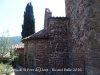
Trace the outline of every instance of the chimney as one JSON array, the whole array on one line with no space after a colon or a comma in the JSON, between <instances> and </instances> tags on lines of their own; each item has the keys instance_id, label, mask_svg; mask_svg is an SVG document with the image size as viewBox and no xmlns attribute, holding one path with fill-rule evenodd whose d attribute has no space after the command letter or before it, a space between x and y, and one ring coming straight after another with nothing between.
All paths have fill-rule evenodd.
<instances>
[{"instance_id":1,"label":"chimney","mask_svg":"<svg viewBox=\"0 0 100 75\"><path fill-rule=\"evenodd\" d=\"M44 29L47 30L48 30L48 26L47 22L48 18L52 17L52 13L49 8L45 8L45 12L44 21Z\"/></svg>"}]
</instances>

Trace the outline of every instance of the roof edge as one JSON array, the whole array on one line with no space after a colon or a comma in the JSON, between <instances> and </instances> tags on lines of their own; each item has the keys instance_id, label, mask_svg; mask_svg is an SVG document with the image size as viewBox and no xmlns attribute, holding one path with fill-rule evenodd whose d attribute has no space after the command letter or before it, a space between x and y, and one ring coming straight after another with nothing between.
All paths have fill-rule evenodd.
<instances>
[{"instance_id":1,"label":"roof edge","mask_svg":"<svg viewBox=\"0 0 100 75\"><path fill-rule=\"evenodd\" d=\"M49 17L51 18L47 18L50 19L69 19L69 17Z\"/></svg>"}]
</instances>

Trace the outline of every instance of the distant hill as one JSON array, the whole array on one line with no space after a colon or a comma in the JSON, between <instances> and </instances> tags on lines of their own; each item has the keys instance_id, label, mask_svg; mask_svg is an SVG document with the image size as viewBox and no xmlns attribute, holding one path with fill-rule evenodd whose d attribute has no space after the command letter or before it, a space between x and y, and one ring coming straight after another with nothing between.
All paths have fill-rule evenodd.
<instances>
[{"instance_id":1,"label":"distant hill","mask_svg":"<svg viewBox=\"0 0 100 75\"><path fill-rule=\"evenodd\" d=\"M12 37L9 37L11 41L11 43L12 45L20 43L22 38L21 36L16 36Z\"/></svg>"},{"instance_id":2,"label":"distant hill","mask_svg":"<svg viewBox=\"0 0 100 75\"><path fill-rule=\"evenodd\" d=\"M22 36L16 36L12 37L9 37L10 41L11 41L11 45L17 44L21 42ZM1 37L0 36L0 38L1 38Z\"/></svg>"}]
</instances>

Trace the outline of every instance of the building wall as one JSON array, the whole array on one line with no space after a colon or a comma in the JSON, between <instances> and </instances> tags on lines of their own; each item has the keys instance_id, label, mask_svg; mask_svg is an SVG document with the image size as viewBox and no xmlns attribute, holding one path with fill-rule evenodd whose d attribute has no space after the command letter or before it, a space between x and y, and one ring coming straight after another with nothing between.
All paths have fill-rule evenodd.
<instances>
[{"instance_id":1,"label":"building wall","mask_svg":"<svg viewBox=\"0 0 100 75\"><path fill-rule=\"evenodd\" d=\"M48 56L49 44L49 40L47 39L40 39L38 40L25 41L24 43L25 45L25 53L23 54L27 54L27 67L30 68L38 68L36 67L47 68L48 66ZM31 59L30 57L31 55ZM24 62L24 64L25 64L25 63ZM33 64L33 65L32 66L32 64Z\"/></svg>"},{"instance_id":2,"label":"building wall","mask_svg":"<svg viewBox=\"0 0 100 75\"><path fill-rule=\"evenodd\" d=\"M48 19L49 30L47 31L49 31L50 43L49 58L49 67L50 69L55 68L57 68L62 69L63 67L68 68L69 66L69 58L68 45L67 47L68 41L67 36L67 32L68 18L52 18ZM66 64L63 64L64 63Z\"/></svg>"},{"instance_id":3,"label":"building wall","mask_svg":"<svg viewBox=\"0 0 100 75\"><path fill-rule=\"evenodd\" d=\"M99 69L100 71L99 61L100 63L100 52L99 54L100 48L100 0L65 0L65 1L66 17L67 15L70 19L70 23L68 29L69 27L69 33L71 34L67 35L72 39L70 39L71 41L72 42L68 44L71 44L70 49L71 51L72 49L73 55L72 53L73 57L73 62L72 60L73 64L74 62L73 67L84 67L84 65L82 61L85 60L85 64L86 72L87 75L98 75L100 74Z\"/></svg>"},{"instance_id":4,"label":"building wall","mask_svg":"<svg viewBox=\"0 0 100 75\"><path fill-rule=\"evenodd\" d=\"M25 48L21 49L14 50L14 54L24 54L24 49Z\"/></svg>"},{"instance_id":5,"label":"building wall","mask_svg":"<svg viewBox=\"0 0 100 75\"><path fill-rule=\"evenodd\" d=\"M23 62L24 64L24 57L23 56L19 56L19 57L15 59L16 63L22 66L24 66ZM24 48L20 48L16 50L14 50L14 54L17 55L15 54L24 55Z\"/></svg>"}]
</instances>

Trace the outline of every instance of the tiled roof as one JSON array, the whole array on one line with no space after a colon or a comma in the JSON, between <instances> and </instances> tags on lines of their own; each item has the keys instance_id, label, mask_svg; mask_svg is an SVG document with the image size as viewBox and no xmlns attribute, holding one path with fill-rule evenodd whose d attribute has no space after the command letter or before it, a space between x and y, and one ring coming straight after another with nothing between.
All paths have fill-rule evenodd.
<instances>
[{"instance_id":1,"label":"tiled roof","mask_svg":"<svg viewBox=\"0 0 100 75\"><path fill-rule=\"evenodd\" d=\"M41 30L38 32L31 35L27 37L22 39L22 42L26 40L30 40L43 39L48 39L49 37L49 36L48 32L44 29L42 30Z\"/></svg>"},{"instance_id":2,"label":"tiled roof","mask_svg":"<svg viewBox=\"0 0 100 75\"><path fill-rule=\"evenodd\" d=\"M13 49L24 49L24 43L21 42L21 43L13 45L12 46Z\"/></svg>"}]
</instances>

